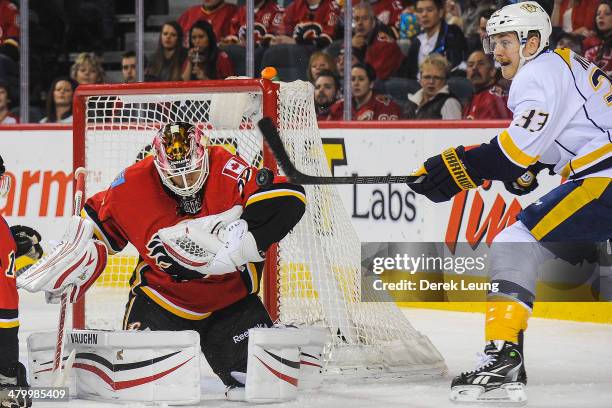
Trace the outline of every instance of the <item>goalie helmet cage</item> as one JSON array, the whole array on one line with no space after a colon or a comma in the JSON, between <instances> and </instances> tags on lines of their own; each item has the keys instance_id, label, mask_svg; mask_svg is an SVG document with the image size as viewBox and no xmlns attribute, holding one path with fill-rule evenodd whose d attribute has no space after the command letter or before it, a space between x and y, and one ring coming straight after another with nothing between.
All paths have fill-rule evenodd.
<instances>
[{"instance_id":1,"label":"goalie helmet cage","mask_svg":"<svg viewBox=\"0 0 612 408\"><path fill-rule=\"evenodd\" d=\"M172 121L192 122L203 129L211 144L218 144L239 155L256 168L264 166L278 172L272 153L264 145L255 123L264 116L271 117L277 126L290 158L301 172L328 177L330 172L323 149L316 120L312 85L302 81L278 84L265 79L227 79L227 80L79 86L75 95L74 118L74 169L83 166L88 170L86 186L87 196L106 189L124 168L151 153L150 142L162 124ZM307 205L304 217L288 236L268 251L262 280L263 300L273 320L286 324L323 326L329 328L330 342L323 352L323 372L331 375L340 374L356 377L386 376L413 377L443 374L446 368L443 358L427 337L415 330L404 315L388 296L368 289L371 285L361 286L360 243L335 186L306 185ZM77 328L120 329L129 287L129 278L137 267L138 253L131 246L110 258L104 273L87 293L84 301L73 308L73 325Z\"/></svg>"}]
</instances>

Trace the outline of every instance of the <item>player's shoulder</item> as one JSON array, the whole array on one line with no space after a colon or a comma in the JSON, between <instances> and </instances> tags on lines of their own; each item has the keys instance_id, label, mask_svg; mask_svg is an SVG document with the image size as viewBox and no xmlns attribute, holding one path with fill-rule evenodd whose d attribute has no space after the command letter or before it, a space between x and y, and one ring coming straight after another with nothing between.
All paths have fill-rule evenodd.
<instances>
[{"instance_id":1,"label":"player's shoulder","mask_svg":"<svg viewBox=\"0 0 612 408\"><path fill-rule=\"evenodd\" d=\"M248 168L251 168L246 161L241 157L230 152L222 146L212 146L208 148L209 150L209 173L215 177L219 177L226 181L237 181L242 173Z\"/></svg>"},{"instance_id":2,"label":"player's shoulder","mask_svg":"<svg viewBox=\"0 0 612 408\"><path fill-rule=\"evenodd\" d=\"M561 76L566 69L564 60L554 51L548 51L543 53L531 61L529 61L517 75L515 80L523 80L527 79L534 80L550 78L552 76Z\"/></svg>"},{"instance_id":3,"label":"player's shoulder","mask_svg":"<svg viewBox=\"0 0 612 408\"><path fill-rule=\"evenodd\" d=\"M127 167L118 174L110 185L110 190L118 189L131 188L135 186L142 186L146 180L150 180L153 175L157 174L153 160L153 156L149 156Z\"/></svg>"},{"instance_id":4,"label":"player's shoulder","mask_svg":"<svg viewBox=\"0 0 612 408\"><path fill-rule=\"evenodd\" d=\"M512 80L511 90L522 92L538 89L543 89L550 92L560 81L564 81L568 71L566 64L554 51L549 51L540 55L527 63L517 74Z\"/></svg>"}]
</instances>

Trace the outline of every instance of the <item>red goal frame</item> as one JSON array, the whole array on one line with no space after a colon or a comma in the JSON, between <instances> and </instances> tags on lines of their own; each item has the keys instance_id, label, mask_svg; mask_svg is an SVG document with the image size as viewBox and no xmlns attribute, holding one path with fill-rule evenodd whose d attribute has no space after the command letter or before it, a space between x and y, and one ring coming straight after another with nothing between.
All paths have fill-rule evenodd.
<instances>
[{"instance_id":1,"label":"red goal frame","mask_svg":"<svg viewBox=\"0 0 612 408\"><path fill-rule=\"evenodd\" d=\"M280 86L267 79L228 79L222 80L175 82L156 82L121 84L82 85L76 89L73 104L73 171L80 167L88 168L85 159L85 142L87 98L93 96L107 95L158 94L173 94L207 92L261 92L263 96L263 115L272 118L276 125L278 121L278 98ZM278 316L277 257L277 247L275 243L269 249L267 253L263 276L263 297L264 303L273 321L277 320ZM86 308L84 298L73 305L73 327L78 329L85 328ZM276 172L277 166L273 154L264 142L263 154L265 166ZM85 197L87 197L87 181L85 187Z\"/></svg>"}]
</instances>

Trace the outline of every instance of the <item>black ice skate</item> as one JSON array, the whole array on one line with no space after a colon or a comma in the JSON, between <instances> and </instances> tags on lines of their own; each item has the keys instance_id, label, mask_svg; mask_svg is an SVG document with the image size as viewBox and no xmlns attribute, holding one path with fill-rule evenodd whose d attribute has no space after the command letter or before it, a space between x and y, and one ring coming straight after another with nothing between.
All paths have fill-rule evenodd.
<instances>
[{"instance_id":1,"label":"black ice skate","mask_svg":"<svg viewBox=\"0 0 612 408\"><path fill-rule=\"evenodd\" d=\"M484 354L479 353L479 361L475 371L465 372L453 379L450 398L452 402L482 403L503 403L519 405L524 405L527 401L525 388L527 380L522 350L521 346L511 342L499 340L500 341L492 341L485 346Z\"/></svg>"}]
</instances>

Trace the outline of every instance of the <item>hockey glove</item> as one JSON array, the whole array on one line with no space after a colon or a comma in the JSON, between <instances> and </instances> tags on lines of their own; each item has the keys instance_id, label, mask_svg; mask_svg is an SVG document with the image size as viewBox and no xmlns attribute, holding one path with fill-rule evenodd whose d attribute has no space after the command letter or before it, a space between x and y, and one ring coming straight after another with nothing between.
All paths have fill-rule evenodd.
<instances>
[{"instance_id":1,"label":"hockey glove","mask_svg":"<svg viewBox=\"0 0 612 408\"><path fill-rule=\"evenodd\" d=\"M155 234L147 244L148 256L154 259L158 267L163 271L171 276L173 280L180 282L190 280L204 278L206 276L194 270L187 268L179 263L177 259L169 254L166 248L162 242L158 234Z\"/></svg>"},{"instance_id":2,"label":"hockey glove","mask_svg":"<svg viewBox=\"0 0 612 408\"><path fill-rule=\"evenodd\" d=\"M34 260L36 260L43 256L43 250L40 244L41 240L41 235L31 227L19 225L10 226L10 229L17 246L16 258L26 255Z\"/></svg>"},{"instance_id":3,"label":"hockey glove","mask_svg":"<svg viewBox=\"0 0 612 408\"><path fill-rule=\"evenodd\" d=\"M521 196L529 193L535 190L539 185L537 180L537 176L540 171L545 168L549 168L549 174L554 175L554 172L551 165L547 165L539 162L536 163L528 167L525 173L515 180L509 181L505 181L504 184L506 190L513 194Z\"/></svg>"},{"instance_id":4,"label":"hockey glove","mask_svg":"<svg viewBox=\"0 0 612 408\"><path fill-rule=\"evenodd\" d=\"M464 161L465 151L463 145L456 148L450 148L446 150L439 155L429 158L420 169L415 170L411 175L417 176L422 175L427 175L420 183L409 183L408 185L414 192L424 195L432 201L437 203L447 201L460 192L464 190L473 189L482 184L483 181L475 170L466 165Z\"/></svg>"},{"instance_id":5,"label":"hockey glove","mask_svg":"<svg viewBox=\"0 0 612 408\"><path fill-rule=\"evenodd\" d=\"M515 180L511 181L505 181L504 184L506 190L515 195L521 196L529 193L535 190L539 186L536 175L531 170L527 170L524 174Z\"/></svg>"}]
</instances>

